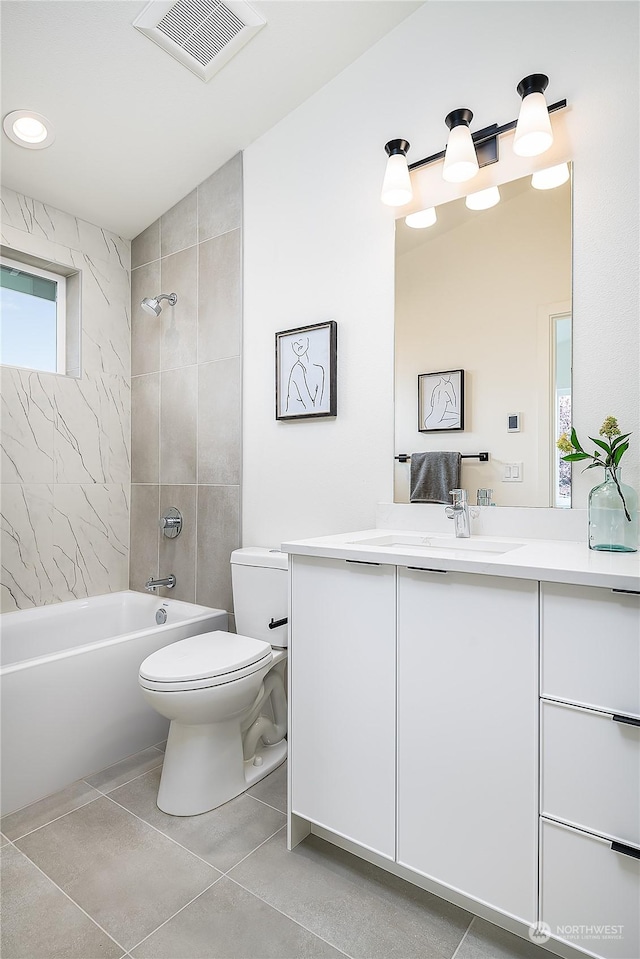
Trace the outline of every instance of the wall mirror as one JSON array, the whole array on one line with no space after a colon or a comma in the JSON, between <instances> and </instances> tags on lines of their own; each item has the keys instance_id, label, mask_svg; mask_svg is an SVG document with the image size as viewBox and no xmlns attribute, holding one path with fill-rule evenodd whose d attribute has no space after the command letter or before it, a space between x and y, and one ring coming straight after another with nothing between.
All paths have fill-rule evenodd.
<instances>
[{"instance_id":1,"label":"wall mirror","mask_svg":"<svg viewBox=\"0 0 640 959\"><path fill-rule=\"evenodd\" d=\"M463 458L461 484L468 491L470 503L475 503L478 488L491 488L496 506L571 506L571 479L568 464L561 463L554 442L571 421L572 238L571 225L571 177L556 189L534 190L529 176L499 186L501 202L487 210L469 210L463 197L437 207L437 223L416 231L399 219L396 224L395 383L395 454L426 450L458 450L465 455L489 451L489 462ZM418 378L423 374L464 370L464 428L448 434L446 428L422 433L425 424L418 422ZM409 503L409 463L395 462L394 502Z\"/></svg>"}]
</instances>

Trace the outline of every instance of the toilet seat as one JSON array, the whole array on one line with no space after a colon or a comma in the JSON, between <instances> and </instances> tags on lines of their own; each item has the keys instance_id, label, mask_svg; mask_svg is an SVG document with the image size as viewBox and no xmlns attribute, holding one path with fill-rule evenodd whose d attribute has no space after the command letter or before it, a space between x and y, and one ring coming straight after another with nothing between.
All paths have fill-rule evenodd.
<instances>
[{"instance_id":1,"label":"toilet seat","mask_svg":"<svg viewBox=\"0 0 640 959\"><path fill-rule=\"evenodd\" d=\"M272 660L272 647L267 643L247 636L221 631L215 631L194 636L174 643L155 652L145 659L140 667L139 682L144 688L170 692L204 688L229 683L250 675L269 665Z\"/></svg>"}]
</instances>

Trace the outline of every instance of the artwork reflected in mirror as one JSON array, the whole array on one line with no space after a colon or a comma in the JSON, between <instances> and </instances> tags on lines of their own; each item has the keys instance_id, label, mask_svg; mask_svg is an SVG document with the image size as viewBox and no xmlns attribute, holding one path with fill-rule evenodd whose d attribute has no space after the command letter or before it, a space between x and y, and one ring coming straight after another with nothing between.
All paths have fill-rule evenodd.
<instances>
[{"instance_id":1,"label":"artwork reflected in mirror","mask_svg":"<svg viewBox=\"0 0 640 959\"><path fill-rule=\"evenodd\" d=\"M571 337L572 319L571 180L552 190L535 190L528 177L500 186L501 201L494 207L480 211L469 210L462 198L438 207L436 225L422 230L411 229L400 219L396 225L395 405L395 452L449 450L469 454L488 449L489 462L465 458L461 482L473 503L478 489L491 488L496 506L571 506L570 475L554 444L571 419ZM459 408L434 427L431 401L442 373L429 373L423 382L424 371L446 371L457 376ZM394 502L409 502L409 470L406 464L396 463ZM510 428L514 411L518 411L518 430ZM416 385L419 377L418 414L416 418ZM446 397L446 390L436 390L438 400Z\"/></svg>"}]
</instances>

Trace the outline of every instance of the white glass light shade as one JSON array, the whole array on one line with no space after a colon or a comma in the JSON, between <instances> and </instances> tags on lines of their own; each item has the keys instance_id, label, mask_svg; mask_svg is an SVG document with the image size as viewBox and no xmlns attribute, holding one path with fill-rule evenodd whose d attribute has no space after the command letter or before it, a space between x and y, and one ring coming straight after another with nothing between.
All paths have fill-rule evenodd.
<instances>
[{"instance_id":1,"label":"white glass light shade","mask_svg":"<svg viewBox=\"0 0 640 959\"><path fill-rule=\"evenodd\" d=\"M553 134L546 101L543 93L533 92L523 98L516 127L513 145L514 152L519 156L529 157L540 155L550 148L553 142Z\"/></svg>"},{"instance_id":2,"label":"white glass light shade","mask_svg":"<svg viewBox=\"0 0 640 959\"><path fill-rule=\"evenodd\" d=\"M533 173L531 183L532 187L539 190L546 190L555 188L563 184L568 180L570 175L567 162Z\"/></svg>"},{"instance_id":3,"label":"white glass light shade","mask_svg":"<svg viewBox=\"0 0 640 959\"><path fill-rule=\"evenodd\" d=\"M469 127L463 123L450 129L445 155L443 170L443 179L448 182L456 183L463 182L472 178L477 174L479 167L476 153Z\"/></svg>"},{"instance_id":4,"label":"white glass light shade","mask_svg":"<svg viewBox=\"0 0 640 959\"><path fill-rule=\"evenodd\" d=\"M16 144L31 149L42 149L48 147L55 139L50 123L45 117L32 111L18 110L7 114L3 120L3 129L7 136Z\"/></svg>"},{"instance_id":5,"label":"white glass light shade","mask_svg":"<svg viewBox=\"0 0 640 959\"><path fill-rule=\"evenodd\" d=\"M493 186L481 191L476 192L467 196L465 202L468 209L475 210L486 210L496 205L501 199L499 190L497 186Z\"/></svg>"},{"instance_id":6,"label":"white glass light shade","mask_svg":"<svg viewBox=\"0 0 640 959\"><path fill-rule=\"evenodd\" d=\"M390 206L402 206L410 202L413 197L411 182L406 157L400 153L389 156L384 177L381 195L382 202Z\"/></svg>"},{"instance_id":7,"label":"white glass light shade","mask_svg":"<svg viewBox=\"0 0 640 959\"><path fill-rule=\"evenodd\" d=\"M429 227L435 224L437 220L436 210L432 207L409 215L405 219L406 226L416 229L421 229Z\"/></svg>"}]
</instances>

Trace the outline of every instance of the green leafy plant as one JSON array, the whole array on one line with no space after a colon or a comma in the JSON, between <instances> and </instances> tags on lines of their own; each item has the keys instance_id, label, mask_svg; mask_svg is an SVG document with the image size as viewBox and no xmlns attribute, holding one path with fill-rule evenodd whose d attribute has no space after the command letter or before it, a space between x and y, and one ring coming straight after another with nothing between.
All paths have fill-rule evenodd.
<instances>
[{"instance_id":1,"label":"green leafy plant","mask_svg":"<svg viewBox=\"0 0 640 959\"><path fill-rule=\"evenodd\" d=\"M592 469L599 466L610 470L614 481L623 504L626 519L631 522L630 517L617 475L617 468L623 455L629 447L628 437L632 434L621 434L616 417L608 416L604 421L599 431L599 436L606 437L608 441L588 437L598 447L593 454L587 453L580 444L575 430L573 427L569 438L566 432L561 435L556 444L558 449L566 454L560 458L566 462L576 462L586 460L592 460L584 469Z\"/></svg>"}]
</instances>

